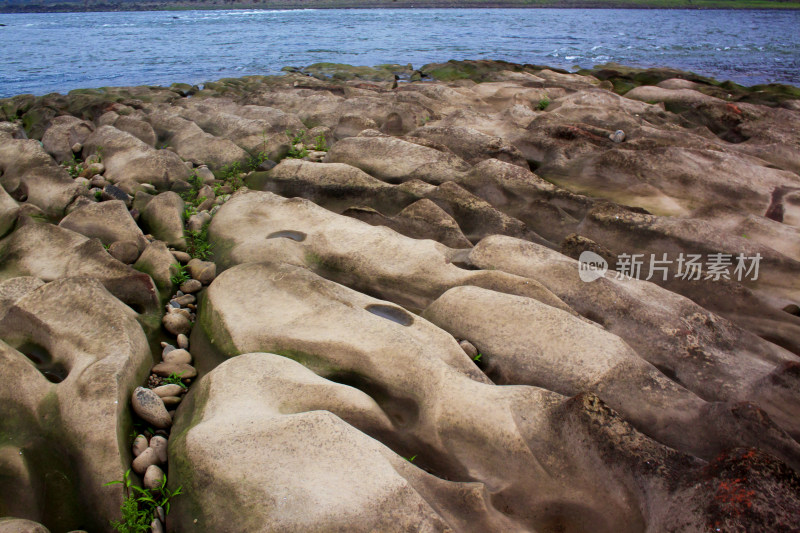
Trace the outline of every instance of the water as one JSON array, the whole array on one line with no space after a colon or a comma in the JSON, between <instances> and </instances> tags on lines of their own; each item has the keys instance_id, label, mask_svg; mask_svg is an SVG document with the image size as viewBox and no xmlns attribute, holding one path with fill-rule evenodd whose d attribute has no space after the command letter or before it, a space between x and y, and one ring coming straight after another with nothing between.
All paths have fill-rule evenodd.
<instances>
[{"instance_id":1,"label":"water","mask_svg":"<svg viewBox=\"0 0 800 533\"><path fill-rule=\"evenodd\" d=\"M274 11L249 10L161 12L0 14L0 71L0 96L30 93L66 92L76 88L129 85L168 85L174 82L200 83L226 77L276 73L284 66L305 66L315 62L338 62L360 65L395 63L420 65L452 59L500 59L572 69L612 61L634 66L670 66L748 85L769 82L800 83L800 11L589 10L527 9L434 9L428 10L308 10Z\"/></svg>"}]
</instances>

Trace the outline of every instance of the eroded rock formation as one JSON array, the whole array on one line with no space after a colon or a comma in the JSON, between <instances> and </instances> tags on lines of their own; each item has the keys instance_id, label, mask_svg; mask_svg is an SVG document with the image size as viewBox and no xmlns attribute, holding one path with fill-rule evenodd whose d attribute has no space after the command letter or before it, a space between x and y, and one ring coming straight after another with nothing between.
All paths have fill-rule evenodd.
<instances>
[{"instance_id":1,"label":"eroded rock formation","mask_svg":"<svg viewBox=\"0 0 800 533\"><path fill-rule=\"evenodd\" d=\"M169 509L139 502L153 531L609 531L790 531L800 529L800 112L791 91L724 85L686 73L607 66L578 74L500 62L452 62L420 68L317 65L278 76L222 80L199 87L109 89L1 101L4 115L23 120L0 122L0 359L6 378L0 386L0 510L2 531L109 531L127 495L124 484L103 485L124 478L159 496L172 494Z\"/></svg>"}]
</instances>

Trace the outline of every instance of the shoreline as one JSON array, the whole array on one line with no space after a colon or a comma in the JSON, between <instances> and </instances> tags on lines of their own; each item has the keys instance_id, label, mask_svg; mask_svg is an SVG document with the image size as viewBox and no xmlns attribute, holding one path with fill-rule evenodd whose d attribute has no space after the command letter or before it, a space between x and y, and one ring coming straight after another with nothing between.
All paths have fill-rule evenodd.
<instances>
[{"instance_id":1,"label":"shoreline","mask_svg":"<svg viewBox=\"0 0 800 533\"><path fill-rule=\"evenodd\" d=\"M54 91L40 94L25 92L0 97L0 120L4 120L3 107L7 102L23 98L32 98L38 101L49 98L66 98L76 94L107 94L133 90L174 90L177 86L182 91L200 92L206 87L232 82L243 82L254 79L279 81L292 74L303 74L310 78L334 81L339 73L344 72L348 76L368 82L377 81L387 81L392 78L380 78L388 72L395 74L400 85L414 81L436 82L457 79L470 79L469 74L456 79L427 73L434 71L438 66L462 63L456 59L443 63L429 63L415 69L399 64L375 65L371 66L334 63L316 63L306 67L284 66L277 72L222 77L218 79L195 82L177 81L167 84L148 84L110 85L95 87L79 87L62 92ZM746 85L668 66L631 66L611 62L573 70L548 65L520 64L496 60L491 62L539 69L544 68L564 74L597 76L601 79L624 78L626 83L643 84L638 81L652 73L672 72L676 77L697 81L721 89L742 92L780 93L800 100L800 84L775 82ZM627 90L618 90L618 83L614 80L615 92L623 95ZM353 71L366 72L364 79L360 74L353 75Z\"/></svg>"},{"instance_id":2,"label":"shoreline","mask_svg":"<svg viewBox=\"0 0 800 533\"><path fill-rule=\"evenodd\" d=\"M687 0L676 0L676 5L662 5L645 1L635 5L624 4L600 5L595 2L581 3L574 5L560 5L556 3L519 4L506 2L490 3L483 5L454 5L448 2L442 3L432 2L425 5L407 5L413 2L400 2L393 0L385 5L363 5L357 2L340 5L322 5L314 7L298 7L292 4L285 4L278 2L267 7L242 4L235 4L226 6L214 4L202 5L164 5L112 6L108 5L88 6L81 9L77 9L61 4L53 6L22 6L18 9L8 6L0 7L0 14L63 13L97 13L179 11L226 11L241 10L262 11L345 10L438 9L552 9L574 10L579 9L604 10L680 10L703 11L723 10L728 11L800 11L800 2L784 2L737 0L730 2L711 0L701 0L700 4Z\"/></svg>"}]
</instances>

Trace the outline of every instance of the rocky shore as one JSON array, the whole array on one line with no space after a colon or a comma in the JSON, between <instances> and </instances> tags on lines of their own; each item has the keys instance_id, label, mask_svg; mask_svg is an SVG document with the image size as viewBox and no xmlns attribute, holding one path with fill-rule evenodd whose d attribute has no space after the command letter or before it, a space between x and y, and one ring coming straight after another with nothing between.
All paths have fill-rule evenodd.
<instances>
[{"instance_id":1,"label":"rocky shore","mask_svg":"<svg viewBox=\"0 0 800 533\"><path fill-rule=\"evenodd\" d=\"M0 533L90 531L248 532L263 531L533 531L542 532L797 531L800 521L800 89L777 85L747 88L669 69L640 70L611 65L577 73L501 62L456 61L420 67L385 65L373 68L328 64L286 69L285 75L222 80L198 86L104 88L0 99L0 400Z\"/></svg>"}]
</instances>

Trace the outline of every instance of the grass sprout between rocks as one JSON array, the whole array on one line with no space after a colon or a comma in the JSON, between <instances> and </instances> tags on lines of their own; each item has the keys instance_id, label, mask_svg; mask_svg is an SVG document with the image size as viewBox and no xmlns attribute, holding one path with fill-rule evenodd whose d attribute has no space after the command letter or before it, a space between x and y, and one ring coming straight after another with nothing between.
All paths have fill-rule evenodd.
<instances>
[{"instance_id":1,"label":"grass sprout between rocks","mask_svg":"<svg viewBox=\"0 0 800 533\"><path fill-rule=\"evenodd\" d=\"M146 489L134 485L130 478L130 468L124 475L123 480L117 480L104 484L104 486L119 484L125 485L126 497L121 508L121 521L112 520L111 525L114 530L120 533L149 533L152 521L157 517L157 508L162 507L165 516L169 513L171 500L182 493L182 485L173 491L168 490L166 474L162 477L160 485L154 489Z\"/></svg>"},{"instance_id":2,"label":"grass sprout between rocks","mask_svg":"<svg viewBox=\"0 0 800 533\"><path fill-rule=\"evenodd\" d=\"M172 265L176 270L176 274L172 275L170 279L173 285L179 286L185 282L191 279L187 267L178 263L173 263Z\"/></svg>"}]
</instances>

